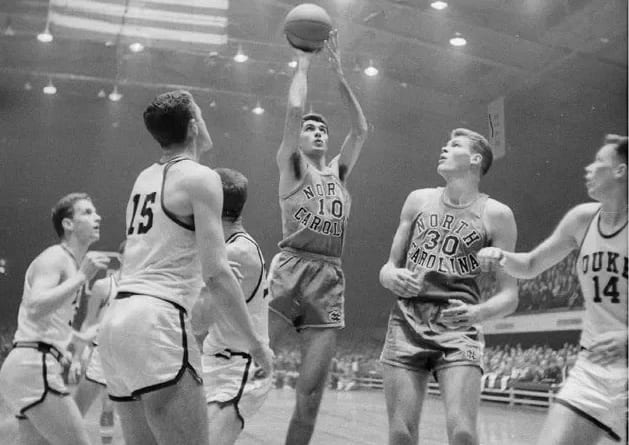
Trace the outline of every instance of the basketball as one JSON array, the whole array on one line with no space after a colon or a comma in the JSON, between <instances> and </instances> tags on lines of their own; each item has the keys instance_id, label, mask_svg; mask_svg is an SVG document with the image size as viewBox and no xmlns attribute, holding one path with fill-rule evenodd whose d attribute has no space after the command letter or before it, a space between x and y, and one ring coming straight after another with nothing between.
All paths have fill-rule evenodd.
<instances>
[{"instance_id":1,"label":"basketball","mask_svg":"<svg viewBox=\"0 0 629 445\"><path fill-rule=\"evenodd\" d=\"M297 6L287 13L284 23L284 31L289 44L295 48L308 52L315 52L321 50L332 29L332 23L329 15L323 8L317 5L308 3L304 3Z\"/></svg>"}]
</instances>

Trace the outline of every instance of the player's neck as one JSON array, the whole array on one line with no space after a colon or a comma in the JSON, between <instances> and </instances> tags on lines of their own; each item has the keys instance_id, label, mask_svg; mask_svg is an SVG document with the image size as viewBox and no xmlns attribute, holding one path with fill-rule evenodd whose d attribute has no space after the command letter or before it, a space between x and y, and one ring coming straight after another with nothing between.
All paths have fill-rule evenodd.
<instances>
[{"instance_id":1,"label":"player's neck","mask_svg":"<svg viewBox=\"0 0 629 445\"><path fill-rule=\"evenodd\" d=\"M162 155L160 159L160 163L166 163L175 158L180 157L188 158L198 162L200 157L200 155L194 144L190 144L186 145L174 145L162 150Z\"/></svg>"},{"instance_id":2,"label":"player's neck","mask_svg":"<svg viewBox=\"0 0 629 445\"><path fill-rule=\"evenodd\" d=\"M232 222L224 219L222 221L223 229L225 240L229 239L234 233L243 232L245 231L242 223L242 219L239 218L238 220Z\"/></svg>"},{"instance_id":3,"label":"player's neck","mask_svg":"<svg viewBox=\"0 0 629 445\"><path fill-rule=\"evenodd\" d=\"M318 156L309 156L304 154L304 157L307 161L309 163L315 168L320 171L324 170L326 166L325 160L325 156L324 155Z\"/></svg>"},{"instance_id":4,"label":"player's neck","mask_svg":"<svg viewBox=\"0 0 629 445\"><path fill-rule=\"evenodd\" d=\"M449 178L447 179L443 197L446 203L458 206L464 206L471 203L476 200L479 194L479 185L478 181L475 181L468 177L462 178Z\"/></svg>"},{"instance_id":5,"label":"player's neck","mask_svg":"<svg viewBox=\"0 0 629 445\"><path fill-rule=\"evenodd\" d=\"M88 249L90 245L82 243L76 238L71 236L72 237L62 239L59 244L72 256L78 265L80 264Z\"/></svg>"},{"instance_id":6,"label":"player's neck","mask_svg":"<svg viewBox=\"0 0 629 445\"><path fill-rule=\"evenodd\" d=\"M601 201L601 205L600 216L602 224L612 229L627 222L628 212L627 196L626 195L621 198Z\"/></svg>"}]
</instances>

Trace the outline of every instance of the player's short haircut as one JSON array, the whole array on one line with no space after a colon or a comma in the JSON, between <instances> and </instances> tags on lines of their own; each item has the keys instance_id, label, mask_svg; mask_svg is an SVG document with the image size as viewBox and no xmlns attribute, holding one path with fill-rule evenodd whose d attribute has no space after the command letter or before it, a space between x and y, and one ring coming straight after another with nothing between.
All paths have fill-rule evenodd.
<instances>
[{"instance_id":1,"label":"player's short haircut","mask_svg":"<svg viewBox=\"0 0 629 445\"><path fill-rule=\"evenodd\" d=\"M241 216L242 210L247 199L248 181L244 175L238 171L227 168L218 168L214 170L220 175L223 191L223 202L222 217L230 219L232 222L237 220Z\"/></svg>"},{"instance_id":2,"label":"player's short haircut","mask_svg":"<svg viewBox=\"0 0 629 445\"><path fill-rule=\"evenodd\" d=\"M88 194L75 192L64 196L58 201L52 209L51 215L54 228L59 238L63 238L65 232L62 223L63 219L68 218L72 218L74 215L74 205L77 201L84 200L92 201L91 197Z\"/></svg>"},{"instance_id":3,"label":"player's short haircut","mask_svg":"<svg viewBox=\"0 0 629 445\"><path fill-rule=\"evenodd\" d=\"M615 144L615 148L616 154L619 158L621 163L628 164L628 137L619 135L611 134L607 134L604 139L604 144Z\"/></svg>"},{"instance_id":4,"label":"player's short haircut","mask_svg":"<svg viewBox=\"0 0 629 445\"><path fill-rule=\"evenodd\" d=\"M307 113L302 116L302 127L305 122L310 120L323 123L326 127L327 128L329 128L327 121L324 116L318 113L310 112L311 113Z\"/></svg>"},{"instance_id":5,"label":"player's short haircut","mask_svg":"<svg viewBox=\"0 0 629 445\"><path fill-rule=\"evenodd\" d=\"M175 90L158 95L148 106L143 113L144 122L147 129L156 141L164 148L168 147L174 144L180 144L186 141L189 121L194 118L193 109L193 97L189 92L182 90Z\"/></svg>"},{"instance_id":6,"label":"player's short haircut","mask_svg":"<svg viewBox=\"0 0 629 445\"><path fill-rule=\"evenodd\" d=\"M468 129L462 128L457 128L452 131L450 137L452 138L460 136L468 138L472 143L472 148L474 151L482 156L481 167L481 175L485 175L489 170L493 162L493 154L492 149L485 137L478 133Z\"/></svg>"}]
</instances>

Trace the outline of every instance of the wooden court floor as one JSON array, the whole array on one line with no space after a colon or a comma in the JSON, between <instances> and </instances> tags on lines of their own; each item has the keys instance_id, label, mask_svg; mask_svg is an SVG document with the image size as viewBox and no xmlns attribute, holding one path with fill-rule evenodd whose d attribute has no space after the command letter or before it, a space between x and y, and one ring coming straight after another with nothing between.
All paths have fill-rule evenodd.
<instances>
[{"instance_id":1,"label":"wooden court floor","mask_svg":"<svg viewBox=\"0 0 629 445\"><path fill-rule=\"evenodd\" d=\"M387 427L386 412L383 392L376 390L365 390L346 392L330 391L325 392L316 429L311 444L316 445L387 445ZM523 445L534 444L543 423L546 413L546 409L517 406L513 407L489 402L482 402L479 417L480 441L482 445ZM273 390L259 413L248 422L237 443L239 445L282 445L294 402L294 391L288 388ZM420 428L420 445L447 445L443 405L437 396L428 395L423 410ZM16 438L16 422L8 414L3 406L0 411L3 415L0 425L0 445L14 445ZM100 405L97 401L85 418L94 444L100 444L98 433L98 420ZM114 445L124 445L118 424L115 430ZM615 443L605 440L604 445Z\"/></svg>"}]
</instances>

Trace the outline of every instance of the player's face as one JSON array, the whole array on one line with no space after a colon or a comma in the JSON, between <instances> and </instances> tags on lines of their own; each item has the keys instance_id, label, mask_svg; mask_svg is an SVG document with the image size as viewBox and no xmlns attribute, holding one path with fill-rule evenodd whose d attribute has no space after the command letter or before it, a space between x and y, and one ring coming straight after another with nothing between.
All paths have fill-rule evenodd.
<instances>
[{"instance_id":1,"label":"player's face","mask_svg":"<svg viewBox=\"0 0 629 445\"><path fill-rule=\"evenodd\" d=\"M193 102L193 114L197 125L198 131L196 139L197 146L200 150L200 152L205 152L210 150L213 146L213 142L210 135L205 122L203 118L201 109L197 104Z\"/></svg>"},{"instance_id":2,"label":"player's face","mask_svg":"<svg viewBox=\"0 0 629 445\"><path fill-rule=\"evenodd\" d=\"M75 202L73 208L73 215L70 220L72 223L72 232L81 242L92 242L97 241L100 237L100 226L101 218L98 214L93 204L90 200L80 200Z\"/></svg>"},{"instance_id":3,"label":"player's face","mask_svg":"<svg viewBox=\"0 0 629 445\"><path fill-rule=\"evenodd\" d=\"M323 152L327 151L328 137L328 130L326 124L318 121L308 120L303 123L300 138L300 147L305 154L313 154L319 152Z\"/></svg>"},{"instance_id":4,"label":"player's face","mask_svg":"<svg viewBox=\"0 0 629 445\"><path fill-rule=\"evenodd\" d=\"M615 187L617 183L615 172L619 165L615 150L615 144L607 144L600 148L595 157L594 161L585 168L585 183L589 196L595 200L599 200Z\"/></svg>"},{"instance_id":5,"label":"player's face","mask_svg":"<svg viewBox=\"0 0 629 445\"><path fill-rule=\"evenodd\" d=\"M474 156L479 156L472 148L472 142L467 138L463 136L458 136L449 140L445 146L441 150L437 168L438 173L443 176L459 172L464 172L469 170L472 164L472 160Z\"/></svg>"}]
</instances>

